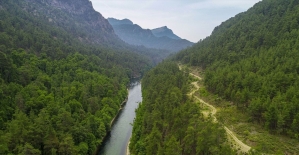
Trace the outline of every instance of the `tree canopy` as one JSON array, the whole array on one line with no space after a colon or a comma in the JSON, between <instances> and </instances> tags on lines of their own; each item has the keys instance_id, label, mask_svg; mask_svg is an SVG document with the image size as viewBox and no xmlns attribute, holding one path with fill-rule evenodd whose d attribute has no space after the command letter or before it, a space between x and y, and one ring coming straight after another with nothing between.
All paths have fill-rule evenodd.
<instances>
[{"instance_id":1,"label":"tree canopy","mask_svg":"<svg viewBox=\"0 0 299 155\"><path fill-rule=\"evenodd\" d=\"M47 18L41 14L35 16L33 11L28 8L22 0L0 1L0 108L0 154L85 154L94 154L110 127L110 122L116 116L121 103L127 98L127 86L131 78L141 76L151 67L151 63L147 56L129 51L128 48L111 48L111 44L105 45L92 44L81 41L68 31L61 27L49 22Z\"/></svg>"},{"instance_id":2,"label":"tree canopy","mask_svg":"<svg viewBox=\"0 0 299 155\"><path fill-rule=\"evenodd\" d=\"M298 139L299 131L298 129L299 97L298 91L299 87L299 55L298 51L299 47L299 42L298 38L299 34L299 3L295 0L264 0L255 5L247 11L236 16L224 22L219 26L214 29L212 35L201 41L193 47L183 51L176 55L175 59L191 65L203 67L206 71L205 78L205 84L209 91L217 94L223 98L234 102L239 108L244 109L251 114L251 120L260 123L270 130L280 134L285 134Z\"/></svg>"},{"instance_id":3,"label":"tree canopy","mask_svg":"<svg viewBox=\"0 0 299 155\"><path fill-rule=\"evenodd\" d=\"M133 131L130 146L130 153L134 155L152 154L165 155L171 155L175 154L180 155L184 154L188 155L207 154L231 154L235 153L231 149L226 140L226 135L224 129L220 124L212 122L212 119L204 119L201 113L201 108L198 103L193 103L187 96L189 89L188 73L181 72L175 62L163 62L147 73L142 80L142 90L143 100L136 112L136 119L134 120Z\"/></svg>"}]
</instances>

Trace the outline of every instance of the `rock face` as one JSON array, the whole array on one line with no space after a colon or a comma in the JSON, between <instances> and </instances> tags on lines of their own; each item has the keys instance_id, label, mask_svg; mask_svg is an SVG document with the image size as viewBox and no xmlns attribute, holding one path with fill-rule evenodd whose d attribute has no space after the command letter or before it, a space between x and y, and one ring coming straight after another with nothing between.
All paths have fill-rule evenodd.
<instances>
[{"instance_id":1,"label":"rock face","mask_svg":"<svg viewBox=\"0 0 299 155\"><path fill-rule=\"evenodd\" d=\"M176 52L186 48L193 45L194 43L184 39L182 39L174 34L171 30L166 27L159 28L154 30L156 34L154 34L152 30L148 29L144 29L127 19L122 20L118 20L113 18L108 18L109 23L111 24L116 34L124 41L130 44L135 45L141 45L150 48L160 49L167 50L172 52Z\"/></svg>"},{"instance_id":2,"label":"rock face","mask_svg":"<svg viewBox=\"0 0 299 155\"><path fill-rule=\"evenodd\" d=\"M114 42L119 40L114 32L113 28L109 23L99 12L95 11L92 5L91 1L87 0L25 0L28 4L26 9L33 12L37 15L42 14L42 16L47 16L51 22L65 29L66 31L71 32L77 37L86 42L98 43L109 42ZM85 32L85 35L81 36L76 32Z\"/></svg>"},{"instance_id":3,"label":"rock face","mask_svg":"<svg viewBox=\"0 0 299 155\"><path fill-rule=\"evenodd\" d=\"M172 30L168 28L166 27L168 26L164 26L164 27L157 28L152 30L152 33L157 37L165 37L163 36L168 37L172 39L175 39L180 40L181 38L174 34Z\"/></svg>"},{"instance_id":4,"label":"rock face","mask_svg":"<svg viewBox=\"0 0 299 155\"><path fill-rule=\"evenodd\" d=\"M39 22L44 23L49 26L49 34L53 39L62 41L66 44L70 44L72 42L80 42L89 47L95 48L99 47L101 50L97 51L100 52L106 50L125 52L130 51L134 57L134 53L141 57L151 60L153 64L157 64L168 56L171 52L167 50L150 49L143 46L137 46L131 45L125 42L116 35L114 29L106 19L98 12L94 10L92 3L88 0L13 0L13 2L16 2L18 7L30 15L34 16ZM115 23L116 24L134 25L129 19L125 19L120 22L116 20ZM52 28L58 29L61 35L51 31L51 27ZM150 30L147 32L151 33ZM0 7L1 10L1 4Z\"/></svg>"},{"instance_id":5,"label":"rock face","mask_svg":"<svg viewBox=\"0 0 299 155\"><path fill-rule=\"evenodd\" d=\"M92 3L88 0L44 0L40 2L42 3L58 8L56 9L61 9L66 10L70 13L79 15L80 14L86 14L88 12L94 11L93 6L92 8Z\"/></svg>"}]
</instances>

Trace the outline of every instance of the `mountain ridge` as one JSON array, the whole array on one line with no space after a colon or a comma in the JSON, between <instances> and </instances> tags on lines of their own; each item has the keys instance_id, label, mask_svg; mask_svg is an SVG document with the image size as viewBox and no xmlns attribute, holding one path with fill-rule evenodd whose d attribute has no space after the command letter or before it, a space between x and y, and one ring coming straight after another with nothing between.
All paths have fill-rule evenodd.
<instances>
[{"instance_id":1,"label":"mountain ridge","mask_svg":"<svg viewBox=\"0 0 299 155\"><path fill-rule=\"evenodd\" d=\"M169 37L169 38L178 40L182 39L182 38L173 33L173 31L166 26L162 26L164 27L156 28L151 30L154 35L158 37L162 37L164 36Z\"/></svg>"},{"instance_id":2,"label":"mountain ridge","mask_svg":"<svg viewBox=\"0 0 299 155\"><path fill-rule=\"evenodd\" d=\"M93 46L100 46L105 48L114 49L118 51L131 51L139 55L142 55L146 57L151 60L154 65L166 58L170 53L169 51L161 49L155 49L137 45L131 45L127 43L118 37L113 28L108 21L108 20L103 17L101 13L97 12L93 7L91 2L88 0L45 0L41 1L37 0L26 0L21 2L23 9L37 17L42 17L44 22L46 22L50 25L59 27L64 30L65 33L72 35L72 39L74 39L86 44L89 44ZM57 38L57 35L52 37ZM129 24L130 22L128 19L127 21ZM64 41L68 43L68 40Z\"/></svg>"},{"instance_id":3,"label":"mountain ridge","mask_svg":"<svg viewBox=\"0 0 299 155\"><path fill-rule=\"evenodd\" d=\"M148 29L144 29L137 24L131 24L121 23L125 21L112 18L108 18L109 23L111 24L115 32L118 36L120 38L124 41L130 44L140 46L140 45L144 46L148 48L162 49L171 51L172 52L177 52L188 47L191 47L194 43L191 42L185 39L175 39L171 38L166 35L162 34L162 36L161 37L157 37L157 36L153 34L152 30ZM168 32L172 32L172 30L168 29L167 33Z\"/></svg>"},{"instance_id":4,"label":"mountain ridge","mask_svg":"<svg viewBox=\"0 0 299 155\"><path fill-rule=\"evenodd\" d=\"M65 25L69 25L69 29L66 31L75 33L73 32L79 31L84 32L88 34L87 36L82 34L83 35L73 34L79 37L84 39L81 41L102 44L105 42L111 43L119 42L117 36L114 32L113 27L109 23L102 15L102 14L94 10L91 1L87 0L78 0L74 1L68 0L46 0L42 1L36 0L25 0L27 3L26 9L32 13L36 16L47 16L51 22L59 26ZM42 10L46 7L49 11ZM56 12L63 12L60 14ZM77 29L79 25L80 29ZM76 20L81 22L76 22ZM32 4L33 6L29 5Z\"/></svg>"},{"instance_id":5,"label":"mountain ridge","mask_svg":"<svg viewBox=\"0 0 299 155\"><path fill-rule=\"evenodd\" d=\"M111 25L119 25L126 24L133 25L133 22L130 20L126 18L121 20L118 20L114 18L107 18L107 19Z\"/></svg>"}]
</instances>

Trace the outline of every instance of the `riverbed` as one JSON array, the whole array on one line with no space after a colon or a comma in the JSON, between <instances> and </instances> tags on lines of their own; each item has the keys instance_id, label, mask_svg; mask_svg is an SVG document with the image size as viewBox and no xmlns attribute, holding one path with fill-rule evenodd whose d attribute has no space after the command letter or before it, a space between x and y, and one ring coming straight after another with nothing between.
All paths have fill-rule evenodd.
<instances>
[{"instance_id":1,"label":"riverbed","mask_svg":"<svg viewBox=\"0 0 299 155\"><path fill-rule=\"evenodd\" d=\"M110 133L105 140L102 146L98 155L126 155L127 147L127 145L131 136L132 132L132 124L135 117L135 110L138 106L142 99L141 87L141 83L139 81L137 82L132 82L129 89L128 101L120 112L113 125Z\"/></svg>"}]
</instances>

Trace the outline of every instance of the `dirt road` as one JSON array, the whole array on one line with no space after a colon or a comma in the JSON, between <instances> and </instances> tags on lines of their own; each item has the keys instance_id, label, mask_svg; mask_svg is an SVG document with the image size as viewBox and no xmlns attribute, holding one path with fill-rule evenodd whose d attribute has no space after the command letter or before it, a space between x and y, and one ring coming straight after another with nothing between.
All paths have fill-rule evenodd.
<instances>
[{"instance_id":1,"label":"dirt road","mask_svg":"<svg viewBox=\"0 0 299 155\"><path fill-rule=\"evenodd\" d=\"M245 144L235 136L235 134L229 129L225 126L224 127L224 128L228 136L228 139L234 144L235 149L239 150L239 152L242 152L247 153L251 148L251 147ZM196 96L194 96L198 101L208 107L209 107L212 118L213 116L214 122L217 122L217 118L215 116L216 112L217 114L217 109L212 105L204 101L200 98ZM200 87L197 82L193 82L192 84L195 88L196 89L192 90L190 94L188 95L192 96ZM199 80L202 80L202 78L192 73L189 74L195 77ZM181 65L179 68L181 69Z\"/></svg>"}]
</instances>

